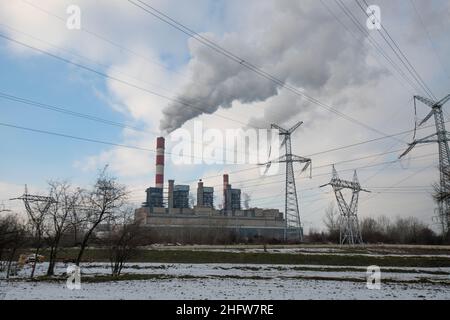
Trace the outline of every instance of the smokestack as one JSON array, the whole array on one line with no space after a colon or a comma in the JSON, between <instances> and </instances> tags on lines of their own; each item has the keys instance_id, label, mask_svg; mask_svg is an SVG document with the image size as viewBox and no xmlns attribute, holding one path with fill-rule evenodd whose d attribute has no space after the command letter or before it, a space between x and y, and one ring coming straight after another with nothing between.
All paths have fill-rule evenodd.
<instances>
[{"instance_id":1,"label":"smokestack","mask_svg":"<svg viewBox=\"0 0 450 320\"><path fill-rule=\"evenodd\" d=\"M164 167L165 145L165 140L162 136L157 138L156 151L156 161L155 182L155 186L156 188L160 188L162 189L164 185Z\"/></svg>"},{"instance_id":2,"label":"smokestack","mask_svg":"<svg viewBox=\"0 0 450 320\"><path fill-rule=\"evenodd\" d=\"M168 205L169 213L171 213L171 208L172 210L174 202L173 200L174 184L174 180L168 180L168 185L169 183L168 190Z\"/></svg>"},{"instance_id":3,"label":"smokestack","mask_svg":"<svg viewBox=\"0 0 450 320\"><path fill-rule=\"evenodd\" d=\"M203 206L204 204L203 193L204 195L203 184L201 178L198 183L197 194L197 206Z\"/></svg>"},{"instance_id":4,"label":"smokestack","mask_svg":"<svg viewBox=\"0 0 450 320\"><path fill-rule=\"evenodd\" d=\"M229 182L229 178L228 174L224 174L223 177L223 207L224 211L227 211L228 209L228 204L227 197L228 191L227 193Z\"/></svg>"}]
</instances>

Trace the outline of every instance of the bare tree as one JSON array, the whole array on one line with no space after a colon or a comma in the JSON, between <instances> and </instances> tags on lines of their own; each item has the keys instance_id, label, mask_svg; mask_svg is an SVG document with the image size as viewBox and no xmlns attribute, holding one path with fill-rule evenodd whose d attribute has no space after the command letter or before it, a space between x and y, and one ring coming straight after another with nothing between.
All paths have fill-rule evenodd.
<instances>
[{"instance_id":1,"label":"bare tree","mask_svg":"<svg viewBox=\"0 0 450 320\"><path fill-rule=\"evenodd\" d=\"M4 217L0 217L0 261L2 261L1 269L6 269L6 277L9 278L11 271L12 264L15 256L18 249L23 246L26 240L26 232L24 224L20 221L16 215L10 214Z\"/></svg>"},{"instance_id":2,"label":"bare tree","mask_svg":"<svg viewBox=\"0 0 450 320\"><path fill-rule=\"evenodd\" d=\"M336 209L333 202L330 202L329 206L326 208L325 213L325 217L323 218L323 222L325 225L331 237L336 234L338 235L339 233L339 213Z\"/></svg>"},{"instance_id":3,"label":"bare tree","mask_svg":"<svg viewBox=\"0 0 450 320\"><path fill-rule=\"evenodd\" d=\"M340 221L340 215L333 202L330 202L328 206L325 210L325 215L323 219L323 222L326 227L328 235L328 241L337 242L339 241L340 231L340 225L339 227Z\"/></svg>"},{"instance_id":4,"label":"bare tree","mask_svg":"<svg viewBox=\"0 0 450 320\"><path fill-rule=\"evenodd\" d=\"M9 249L10 249L8 260L6 277L9 278L12 272L12 267L14 259L16 255L17 251L25 245L27 241L27 232L26 227L15 215L11 221L12 223L10 229L11 228Z\"/></svg>"},{"instance_id":5,"label":"bare tree","mask_svg":"<svg viewBox=\"0 0 450 320\"><path fill-rule=\"evenodd\" d=\"M87 245L93 234L95 229L102 223L111 219L112 219L113 215L118 212L124 207L127 196L126 187L118 183L115 178L108 176L106 171L107 167L100 173L92 190L88 191L84 193L83 206L84 217L87 227L83 235L80 249L76 261L76 265L79 266Z\"/></svg>"},{"instance_id":6,"label":"bare tree","mask_svg":"<svg viewBox=\"0 0 450 320\"><path fill-rule=\"evenodd\" d=\"M140 242L142 233L142 228L140 227L138 222L134 221L134 211L131 207L127 207L118 214L113 217L109 225L109 230L107 231L103 241L106 245L108 249L112 275L119 276L126 262L136 254L136 249Z\"/></svg>"},{"instance_id":7,"label":"bare tree","mask_svg":"<svg viewBox=\"0 0 450 320\"><path fill-rule=\"evenodd\" d=\"M54 270L61 239L69 228L70 226L70 219L80 204L81 196L81 189L73 189L68 182L51 181L49 182L50 190L49 195L54 200L49 209L46 222L47 226L46 231L46 240L50 248L49 259L49 263L47 273L48 277L54 275Z\"/></svg>"}]
</instances>

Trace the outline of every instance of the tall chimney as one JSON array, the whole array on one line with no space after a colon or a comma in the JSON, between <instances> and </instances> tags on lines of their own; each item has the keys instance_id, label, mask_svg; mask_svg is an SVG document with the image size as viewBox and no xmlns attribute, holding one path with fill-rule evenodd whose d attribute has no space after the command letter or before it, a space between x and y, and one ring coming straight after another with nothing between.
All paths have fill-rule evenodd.
<instances>
[{"instance_id":1,"label":"tall chimney","mask_svg":"<svg viewBox=\"0 0 450 320\"><path fill-rule=\"evenodd\" d=\"M203 183L201 179L200 179L198 183L197 192L197 206L203 206L204 204L203 193L204 195Z\"/></svg>"},{"instance_id":2,"label":"tall chimney","mask_svg":"<svg viewBox=\"0 0 450 320\"><path fill-rule=\"evenodd\" d=\"M228 210L228 201L227 197L228 191L227 193L229 182L229 178L228 174L224 174L223 177L223 208L225 212Z\"/></svg>"},{"instance_id":3,"label":"tall chimney","mask_svg":"<svg viewBox=\"0 0 450 320\"><path fill-rule=\"evenodd\" d=\"M164 185L164 168L165 146L165 140L162 136L157 138L156 151L156 160L155 181L155 186L156 188L160 188L162 189Z\"/></svg>"},{"instance_id":4,"label":"tall chimney","mask_svg":"<svg viewBox=\"0 0 450 320\"><path fill-rule=\"evenodd\" d=\"M174 180L168 180L168 185L169 183L168 190L168 204L169 214L171 213L173 208L174 202L173 194L174 190Z\"/></svg>"}]
</instances>

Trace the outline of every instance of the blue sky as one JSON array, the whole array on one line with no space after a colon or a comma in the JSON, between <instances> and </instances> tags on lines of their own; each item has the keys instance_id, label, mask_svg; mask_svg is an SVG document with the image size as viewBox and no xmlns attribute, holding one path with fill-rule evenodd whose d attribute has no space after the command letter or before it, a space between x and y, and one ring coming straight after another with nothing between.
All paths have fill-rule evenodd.
<instances>
[{"instance_id":1,"label":"blue sky","mask_svg":"<svg viewBox=\"0 0 450 320\"><path fill-rule=\"evenodd\" d=\"M182 127L191 131L194 119L203 120L205 127L222 130L242 127L242 122L261 126L274 122L287 126L302 119L306 124L294 135L294 153L305 155L377 137L375 133L363 129L334 116L279 88L274 91L267 83L167 25L123 1L93 3L89 1L26 0L32 4L3 2L0 6L0 32L10 37L167 96L201 100L212 112L189 118L190 110L157 97L8 42L0 38L0 92L137 127L143 131L128 130L45 110L0 98L0 122L21 126L152 149L166 111L186 119ZM356 37L345 30L318 1L291 2L287 1L159 1L149 3L230 50L345 113L389 134L412 129L414 119L411 99L413 92L387 71L386 62L335 6L330 6ZM112 172L133 191L132 201L140 202L145 188L154 183L153 153L78 141L0 126L1 143L0 178L0 202L20 193L26 183L36 192L43 191L48 179L69 179L75 184L84 186L92 182L98 170L108 163ZM379 1L384 23L438 98L448 93L450 76L449 1L433 1L428 5L416 0L422 19L427 24L422 24L408 1ZM309 227L321 228L323 208L333 201L332 193L316 188L327 181L328 164L402 148L406 145L390 140L315 157L312 164L318 177L311 180L303 179L298 184L304 219ZM360 169L359 177L371 187L388 187L409 177L401 186L408 187L421 186L430 188L436 180L436 158L432 157L386 166ZM429 194L424 192L416 195L393 193L379 194L361 206L363 216L387 214L391 217L413 215L431 224L434 204ZM254 204L283 208L283 182L265 185L271 178L239 183L257 177L254 171L232 175L230 180L252 196ZM222 172L242 169L246 166L177 166L168 161L165 176L181 182L216 175L205 183L219 187ZM82 25L88 32L67 30L62 21L43 12L47 11L63 18L67 17L65 10L73 2L82 8ZM350 169L397 159L397 153L340 165L344 178L351 178ZM425 156L438 150L432 145L417 150L412 156ZM93 32L128 49L124 51L89 34ZM346 2L363 24L365 18L350 2ZM426 114L426 106L418 107L420 117ZM32 40L20 31L45 41ZM411 134L401 138L409 143ZM172 144L168 138L168 152ZM224 118L238 119L239 123ZM75 54L57 49L53 45Z\"/></svg>"},{"instance_id":2,"label":"blue sky","mask_svg":"<svg viewBox=\"0 0 450 320\"><path fill-rule=\"evenodd\" d=\"M53 60L45 56L30 56L23 59L16 59L3 45L1 52L0 66L2 70L2 76L0 80L2 92L75 111L109 119L120 122L125 121L125 117L111 109L105 102L98 98L92 88L93 82L97 90L104 90L104 81L100 78L90 77L90 83L82 82L68 65ZM51 179L56 177L79 178L79 174L73 169L73 159L95 153L105 147L99 145L73 141L62 138L20 131L1 127L4 151L2 159L2 176L7 182L24 184L31 180ZM95 137L100 140L115 141L121 137L121 129L117 128L45 110L1 98L2 122L39 129L87 137Z\"/></svg>"}]
</instances>

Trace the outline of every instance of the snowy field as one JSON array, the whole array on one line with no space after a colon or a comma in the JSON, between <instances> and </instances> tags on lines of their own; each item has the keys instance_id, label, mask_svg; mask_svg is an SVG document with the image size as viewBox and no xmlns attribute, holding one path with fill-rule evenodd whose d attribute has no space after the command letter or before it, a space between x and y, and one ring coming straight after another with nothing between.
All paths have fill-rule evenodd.
<instances>
[{"instance_id":1,"label":"snowy field","mask_svg":"<svg viewBox=\"0 0 450 320\"><path fill-rule=\"evenodd\" d=\"M450 268L382 268L382 280L381 290L370 290L366 288L366 269L362 267L298 265L214 264L172 264L150 263L131 263L122 271L126 275L142 275L150 277L145 280L128 280L93 283L82 281L97 276L110 274L109 263L89 263L82 266L81 290L68 290L64 281L56 282L31 282L17 279L12 281L0 280L0 299L208 299L356 299L450 299ZM45 273L46 264L39 264L36 274L41 275ZM64 264L58 264L56 274L63 274L67 268ZM24 268L19 276L29 275L29 268Z\"/></svg>"}]
</instances>

